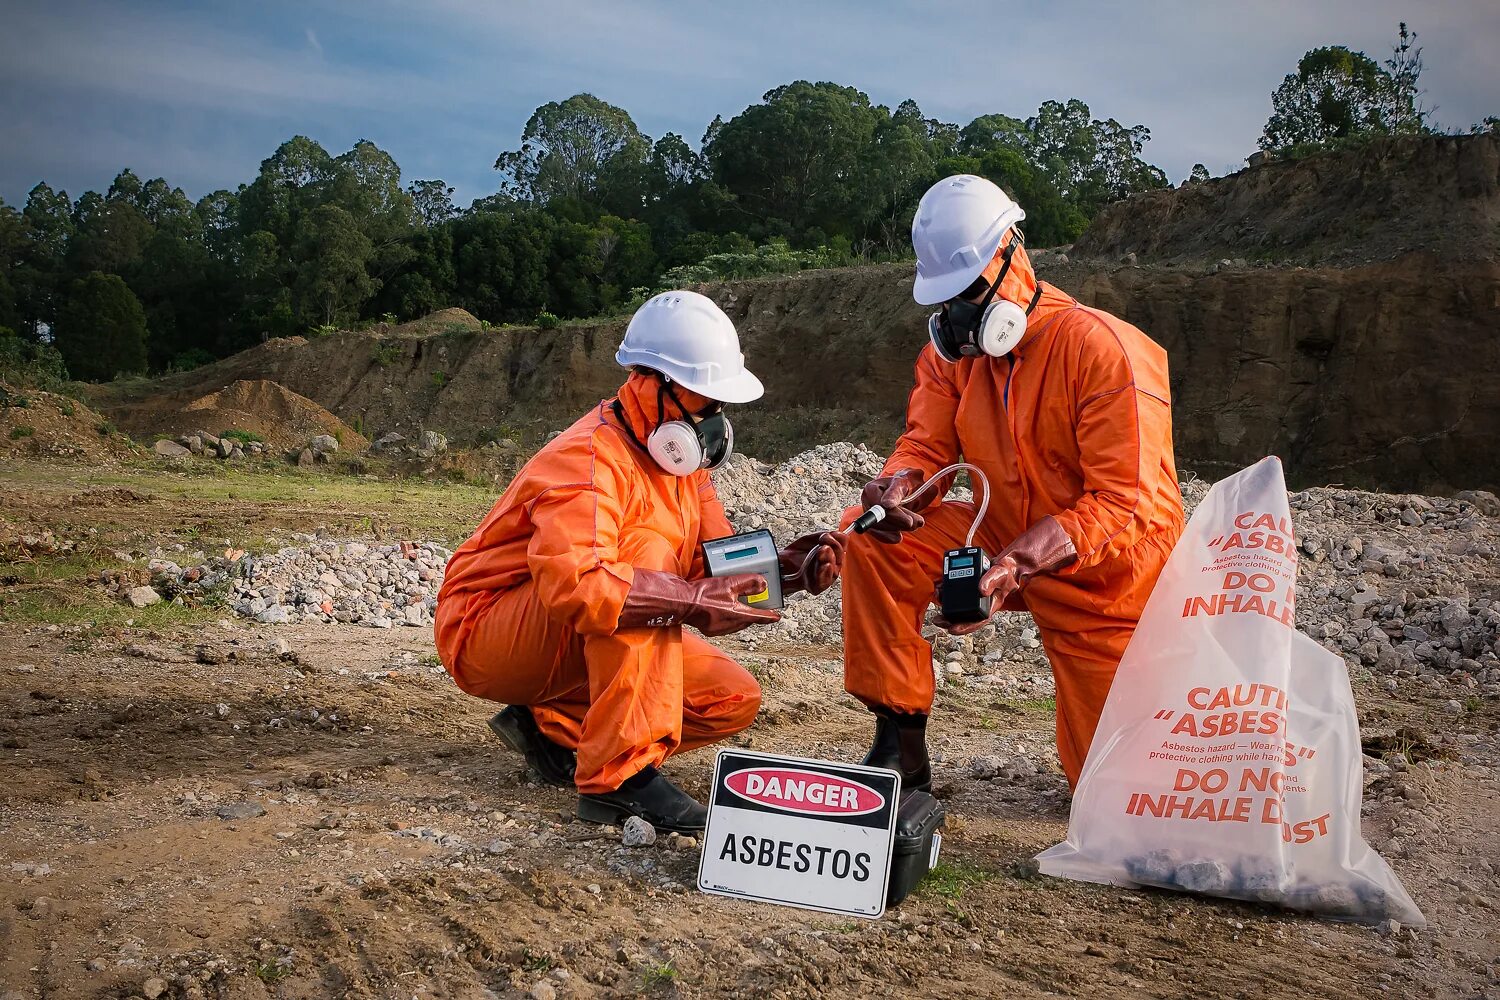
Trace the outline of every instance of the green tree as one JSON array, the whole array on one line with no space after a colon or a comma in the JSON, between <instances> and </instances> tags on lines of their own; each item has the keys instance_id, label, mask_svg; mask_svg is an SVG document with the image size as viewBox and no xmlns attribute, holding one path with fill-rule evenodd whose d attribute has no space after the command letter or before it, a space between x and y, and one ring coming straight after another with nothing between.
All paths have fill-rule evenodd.
<instances>
[{"instance_id":1,"label":"green tree","mask_svg":"<svg viewBox=\"0 0 1500 1000\"><path fill-rule=\"evenodd\" d=\"M1187 180L1191 184L1197 184L1205 182L1211 179L1211 174L1203 163L1195 163L1192 168L1189 176Z\"/></svg>"},{"instance_id":2,"label":"green tree","mask_svg":"<svg viewBox=\"0 0 1500 1000\"><path fill-rule=\"evenodd\" d=\"M53 340L74 378L94 381L109 380L120 374L145 371L147 362L147 329L144 311L138 299L120 276L93 272L83 278L74 280L69 287L67 297L52 327Z\"/></svg>"},{"instance_id":3,"label":"green tree","mask_svg":"<svg viewBox=\"0 0 1500 1000\"><path fill-rule=\"evenodd\" d=\"M418 180L411 183L407 190L412 202L416 219L420 225L429 228L440 225L453 217L457 211L452 200L455 189L441 180Z\"/></svg>"},{"instance_id":4,"label":"green tree","mask_svg":"<svg viewBox=\"0 0 1500 1000\"><path fill-rule=\"evenodd\" d=\"M606 175L637 165L647 157L650 145L627 112L586 93L537 108L524 127L521 149L500 154L493 166L502 173L502 194L516 199L544 204L560 197L586 201L596 196Z\"/></svg>"},{"instance_id":5,"label":"green tree","mask_svg":"<svg viewBox=\"0 0 1500 1000\"><path fill-rule=\"evenodd\" d=\"M367 271L367 264L376 249L348 211L336 205L323 205L304 218L297 237L297 257L302 263L296 274L293 290L295 316L302 326L309 327L350 321L357 315L361 306L376 290L376 284Z\"/></svg>"},{"instance_id":6,"label":"green tree","mask_svg":"<svg viewBox=\"0 0 1500 1000\"><path fill-rule=\"evenodd\" d=\"M1364 135L1429 131L1426 120L1429 113L1419 107L1420 48L1414 46L1416 36L1402 22L1399 41L1394 48L1388 71L1364 54L1341 46L1327 46L1308 51L1299 61L1296 73L1287 75L1272 96L1273 112L1258 143L1263 150L1317 144Z\"/></svg>"},{"instance_id":7,"label":"green tree","mask_svg":"<svg viewBox=\"0 0 1500 1000\"><path fill-rule=\"evenodd\" d=\"M69 244L73 236L72 203L65 191L53 191L45 182L32 188L23 211L25 245L13 269L11 279L20 319L16 329L24 337L36 339L42 326L53 322L66 279Z\"/></svg>"}]
</instances>

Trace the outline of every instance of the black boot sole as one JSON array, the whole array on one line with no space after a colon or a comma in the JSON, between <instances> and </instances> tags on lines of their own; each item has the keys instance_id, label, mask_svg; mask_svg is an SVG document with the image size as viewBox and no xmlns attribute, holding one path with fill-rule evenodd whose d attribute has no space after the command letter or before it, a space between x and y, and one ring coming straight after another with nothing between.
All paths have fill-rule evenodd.
<instances>
[{"instance_id":1,"label":"black boot sole","mask_svg":"<svg viewBox=\"0 0 1500 1000\"><path fill-rule=\"evenodd\" d=\"M528 765L545 783L556 787L567 788L574 788L574 776L570 774L561 774L554 769L539 762L541 755L532 748L528 736L513 717L508 717L502 712L493 716L488 722L489 728L511 749L524 757Z\"/></svg>"},{"instance_id":2,"label":"black boot sole","mask_svg":"<svg viewBox=\"0 0 1500 1000\"><path fill-rule=\"evenodd\" d=\"M627 808L584 796L580 796L577 807L577 816L581 820L602 825L622 826L629 817L640 815ZM699 836L705 831L706 825L685 825L656 820L645 816L640 816L659 832L675 833L692 836Z\"/></svg>"}]
</instances>

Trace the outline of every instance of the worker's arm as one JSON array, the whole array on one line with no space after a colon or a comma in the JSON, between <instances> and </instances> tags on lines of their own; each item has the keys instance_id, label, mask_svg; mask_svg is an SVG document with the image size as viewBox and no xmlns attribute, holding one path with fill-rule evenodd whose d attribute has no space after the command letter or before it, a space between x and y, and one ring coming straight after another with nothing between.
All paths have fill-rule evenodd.
<instances>
[{"instance_id":1,"label":"worker's arm","mask_svg":"<svg viewBox=\"0 0 1500 1000\"><path fill-rule=\"evenodd\" d=\"M1155 471L1161 468L1172 445L1169 401L1141 387L1135 377L1131 359L1112 330L1103 322L1091 317L1085 320L1099 324L1086 339L1080 363L1076 426L1084 494L1072 507L1055 516L1077 551L1077 560L1058 571L1064 575L1095 566L1126 551L1141 538L1152 521L1154 500L1148 485Z\"/></svg>"},{"instance_id":2,"label":"worker's arm","mask_svg":"<svg viewBox=\"0 0 1500 1000\"><path fill-rule=\"evenodd\" d=\"M940 469L959 460L959 447L956 420L960 391L954 380L956 367L941 359L929 343L922 349L916 364L915 383L908 400L905 430L883 468L883 476L905 469L916 469L923 473L924 480Z\"/></svg>"},{"instance_id":3,"label":"worker's arm","mask_svg":"<svg viewBox=\"0 0 1500 1000\"><path fill-rule=\"evenodd\" d=\"M617 548L630 481L629 471L596 432L588 447L553 457L558 483L539 494L527 508L534 529L528 547L528 565L541 601L552 618L583 634L612 634L635 577L633 566L622 560Z\"/></svg>"}]
</instances>

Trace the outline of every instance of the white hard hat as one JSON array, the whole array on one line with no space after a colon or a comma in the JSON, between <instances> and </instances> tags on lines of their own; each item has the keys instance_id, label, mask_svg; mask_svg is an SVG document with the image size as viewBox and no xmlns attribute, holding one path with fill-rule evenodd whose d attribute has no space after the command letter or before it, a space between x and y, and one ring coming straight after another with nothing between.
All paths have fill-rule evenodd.
<instances>
[{"instance_id":1,"label":"white hard hat","mask_svg":"<svg viewBox=\"0 0 1500 1000\"><path fill-rule=\"evenodd\" d=\"M728 403L745 403L763 395L763 384L745 368L737 333L731 320L712 300L696 292L680 290L660 293L641 306L632 317L615 358L625 368L639 365L658 371L684 387L710 399Z\"/></svg>"},{"instance_id":2,"label":"white hard hat","mask_svg":"<svg viewBox=\"0 0 1500 1000\"><path fill-rule=\"evenodd\" d=\"M1024 219L1026 214L1001 188L983 177L964 174L947 177L928 189L919 203L912 225L912 244L918 259L913 294L916 302L925 305L939 304L955 297L979 277L998 249L1007 230Z\"/></svg>"}]
</instances>

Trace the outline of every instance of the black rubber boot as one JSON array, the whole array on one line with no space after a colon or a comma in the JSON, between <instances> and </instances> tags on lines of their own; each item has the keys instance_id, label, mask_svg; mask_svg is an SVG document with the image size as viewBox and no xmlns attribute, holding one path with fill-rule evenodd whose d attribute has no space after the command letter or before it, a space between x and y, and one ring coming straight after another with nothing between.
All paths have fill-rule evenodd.
<instances>
[{"instance_id":1,"label":"black rubber boot","mask_svg":"<svg viewBox=\"0 0 1500 1000\"><path fill-rule=\"evenodd\" d=\"M579 818L588 822L619 825L633 815L642 818L658 830L693 835L701 834L706 826L707 808L679 788L652 766L627 780L617 791L604 793L580 794L577 810Z\"/></svg>"},{"instance_id":2,"label":"black rubber boot","mask_svg":"<svg viewBox=\"0 0 1500 1000\"><path fill-rule=\"evenodd\" d=\"M553 742L540 731L528 706L510 705L490 719L489 726L510 748L523 755L532 769L545 783L561 787L573 788L576 765L576 753Z\"/></svg>"},{"instance_id":3,"label":"black rubber boot","mask_svg":"<svg viewBox=\"0 0 1500 1000\"><path fill-rule=\"evenodd\" d=\"M896 713L883 708L871 708L876 716L876 729L871 748L861 763L868 766L897 770L902 776L902 795L914 791L931 791L931 771L925 739L927 716L919 713Z\"/></svg>"}]
</instances>

